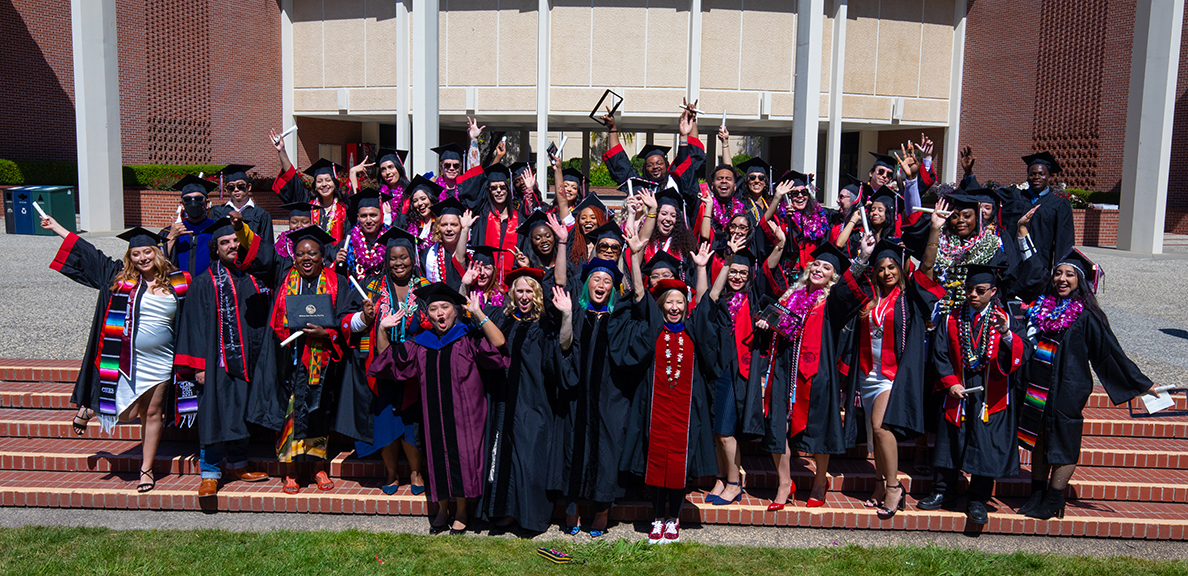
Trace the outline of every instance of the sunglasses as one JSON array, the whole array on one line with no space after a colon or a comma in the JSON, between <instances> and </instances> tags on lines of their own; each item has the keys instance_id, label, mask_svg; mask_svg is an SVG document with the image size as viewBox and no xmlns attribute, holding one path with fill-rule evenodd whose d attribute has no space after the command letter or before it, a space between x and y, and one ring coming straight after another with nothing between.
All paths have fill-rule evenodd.
<instances>
[{"instance_id":1,"label":"sunglasses","mask_svg":"<svg viewBox=\"0 0 1188 576\"><path fill-rule=\"evenodd\" d=\"M225 187L228 191L237 191L241 190L246 191L249 189L249 185L245 183L241 184L234 183L232 184L226 184Z\"/></svg>"},{"instance_id":2,"label":"sunglasses","mask_svg":"<svg viewBox=\"0 0 1188 576\"><path fill-rule=\"evenodd\" d=\"M803 189L798 189L791 191L790 195L794 197L803 197L801 196L807 197L809 194L809 190L801 188Z\"/></svg>"},{"instance_id":3,"label":"sunglasses","mask_svg":"<svg viewBox=\"0 0 1188 576\"><path fill-rule=\"evenodd\" d=\"M619 252L623 249L621 244L604 243L599 243L596 247L597 252Z\"/></svg>"},{"instance_id":4,"label":"sunglasses","mask_svg":"<svg viewBox=\"0 0 1188 576\"><path fill-rule=\"evenodd\" d=\"M874 172L878 175L883 176L891 176L893 173L893 171L886 169L878 169Z\"/></svg>"},{"instance_id":5,"label":"sunglasses","mask_svg":"<svg viewBox=\"0 0 1188 576\"><path fill-rule=\"evenodd\" d=\"M461 168L461 162L443 162L442 165L443 170L457 170Z\"/></svg>"},{"instance_id":6,"label":"sunglasses","mask_svg":"<svg viewBox=\"0 0 1188 576\"><path fill-rule=\"evenodd\" d=\"M760 174L751 174L747 176L749 181L766 181L766 175Z\"/></svg>"},{"instance_id":7,"label":"sunglasses","mask_svg":"<svg viewBox=\"0 0 1188 576\"><path fill-rule=\"evenodd\" d=\"M969 286L964 289L967 295L968 294L974 293L979 296L983 296L989 292L989 291L994 288L982 286Z\"/></svg>"}]
</instances>

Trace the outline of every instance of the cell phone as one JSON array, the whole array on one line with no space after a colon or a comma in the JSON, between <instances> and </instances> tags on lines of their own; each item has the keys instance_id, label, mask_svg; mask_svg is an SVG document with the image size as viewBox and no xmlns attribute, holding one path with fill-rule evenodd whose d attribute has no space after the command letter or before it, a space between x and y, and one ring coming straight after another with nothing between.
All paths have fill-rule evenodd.
<instances>
[{"instance_id":1,"label":"cell phone","mask_svg":"<svg viewBox=\"0 0 1188 576\"><path fill-rule=\"evenodd\" d=\"M557 159L558 148L554 142L550 142L547 148L547 152L550 159L555 160Z\"/></svg>"}]
</instances>

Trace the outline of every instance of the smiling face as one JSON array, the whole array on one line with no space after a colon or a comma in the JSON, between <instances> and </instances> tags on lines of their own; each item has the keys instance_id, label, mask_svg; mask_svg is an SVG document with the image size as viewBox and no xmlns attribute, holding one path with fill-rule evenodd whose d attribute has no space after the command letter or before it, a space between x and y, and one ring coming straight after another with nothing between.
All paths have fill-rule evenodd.
<instances>
[{"instance_id":1,"label":"smiling face","mask_svg":"<svg viewBox=\"0 0 1188 576\"><path fill-rule=\"evenodd\" d=\"M480 262L477 267L477 272L476 283L479 288L486 289L490 286L494 276L494 272L495 268L493 263L482 263Z\"/></svg>"},{"instance_id":2,"label":"smiling face","mask_svg":"<svg viewBox=\"0 0 1188 576\"><path fill-rule=\"evenodd\" d=\"M616 262L621 254L623 249L622 243L612 238L604 238L597 241L594 249L596 257L605 260Z\"/></svg>"},{"instance_id":3,"label":"smiling face","mask_svg":"<svg viewBox=\"0 0 1188 576\"><path fill-rule=\"evenodd\" d=\"M301 278L308 280L318 277L321 273L323 268L323 256L321 244L311 239L301 239L294 247L293 258L295 267L296 267Z\"/></svg>"},{"instance_id":4,"label":"smiling face","mask_svg":"<svg viewBox=\"0 0 1188 576\"><path fill-rule=\"evenodd\" d=\"M886 206L881 202L872 202L867 215L870 223L875 226L880 226L886 222Z\"/></svg>"},{"instance_id":5,"label":"smiling face","mask_svg":"<svg viewBox=\"0 0 1188 576\"><path fill-rule=\"evenodd\" d=\"M675 226L678 215L677 209L670 204L664 204L659 207L656 223L657 228L662 236L667 237L672 234Z\"/></svg>"},{"instance_id":6,"label":"smiling face","mask_svg":"<svg viewBox=\"0 0 1188 576\"><path fill-rule=\"evenodd\" d=\"M440 163L441 174L445 178L447 182L452 184L461 173L462 164L460 160L448 159L450 160L442 160Z\"/></svg>"},{"instance_id":7,"label":"smiling face","mask_svg":"<svg viewBox=\"0 0 1188 576\"><path fill-rule=\"evenodd\" d=\"M444 334L450 330L454 325L457 319L457 312L456 307L452 302L446 301L434 301L428 305L426 313L434 331L439 336Z\"/></svg>"},{"instance_id":8,"label":"smiling face","mask_svg":"<svg viewBox=\"0 0 1188 576\"><path fill-rule=\"evenodd\" d=\"M844 214L849 214L850 210L853 206L854 198L850 190L844 188L838 192L838 199L837 199L840 211Z\"/></svg>"},{"instance_id":9,"label":"smiling face","mask_svg":"<svg viewBox=\"0 0 1188 576\"><path fill-rule=\"evenodd\" d=\"M139 273L144 274L149 273L153 268L157 252L157 248L150 246L131 248L129 251L129 258L133 265Z\"/></svg>"},{"instance_id":10,"label":"smiling face","mask_svg":"<svg viewBox=\"0 0 1188 576\"><path fill-rule=\"evenodd\" d=\"M220 237L216 241L217 258L226 266L230 266L234 265L239 247L239 241L235 234L232 234Z\"/></svg>"},{"instance_id":11,"label":"smiling face","mask_svg":"<svg viewBox=\"0 0 1188 576\"><path fill-rule=\"evenodd\" d=\"M948 219L948 223L952 229L959 237L964 238L969 236L974 233L977 227L977 223L978 211L973 208L968 208L958 209L954 208Z\"/></svg>"},{"instance_id":12,"label":"smiling face","mask_svg":"<svg viewBox=\"0 0 1188 576\"><path fill-rule=\"evenodd\" d=\"M290 230L296 230L308 226L312 224L312 220L310 216L298 215L289 217L289 226Z\"/></svg>"},{"instance_id":13,"label":"smiling face","mask_svg":"<svg viewBox=\"0 0 1188 576\"><path fill-rule=\"evenodd\" d=\"M432 201L427 193L423 189L419 189L411 196L411 205L416 215L423 220L428 219L431 215L430 207L432 206Z\"/></svg>"},{"instance_id":14,"label":"smiling face","mask_svg":"<svg viewBox=\"0 0 1188 576\"><path fill-rule=\"evenodd\" d=\"M736 177L734 171L729 169L722 169L714 173L712 188L715 194L721 201L729 198L733 195L736 184Z\"/></svg>"},{"instance_id":15,"label":"smiling face","mask_svg":"<svg viewBox=\"0 0 1188 576\"><path fill-rule=\"evenodd\" d=\"M454 246L458 240L461 229L461 222L459 216L452 214L445 214L437 218L437 226L442 238L442 243L448 246Z\"/></svg>"},{"instance_id":16,"label":"smiling face","mask_svg":"<svg viewBox=\"0 0 1188 576\"><path fill-rule=\"evenodd\" d=\"M868 182L873 189L877 190L890 183L894 175L894 170L888 168L884 166L876 166L868 173Z\"/></svg>"},{"instance_id":17,"label":"smiling face","mask_svg":"<svg viewBox=\"0 0 1188 576\"><path fill-rule=\"evenodd\" d=\"M509 189L506 181L496 181L488 184L488 191L493 204L497 207L503 207L507 201Z\"/></svg>"},{"instance_id":18,"label":"smiling face","mask_svg":"<svg viewBox=\"0 0 1188 576\"><path fill-rule=\"evenodd\" d=\"M317 195L324 205L328 206L332 200L335 188L335 181L334 177L328 174L318 174L315 178L314 188Z\"/></svg>"},{"instance_id":19,"label":"smiling face","mask_svg":"<svg viewBox=\"0 0 1188 576\"><path fill-rule=\"evenodd\" d=\"M400 177L400 172L395 163L389 160L382 163L379 167L379 174L381 181L390 187L394 187L398 185Z\"/></svg>"},{"instance_id":20,"label":"smiling face","mask_svg":"<svg viewBox=\"0 0 1188 576\"><path fill-rule=\"evenodd\" d=\"M580 192L580 187L579 183L567 180L563 180L562 189L568 204L572 206L577 199L578 195Z\"/></svg>"},{"instance_id":21,"label":"smiling face","mask_svg":"<svg viewBox=\"0 0 1188 576\"><path fill-rule=\"evenodd\" d=\"M744 240L750 235L751 229L750 220L744 215L737 215L730 220L727 227L727 232L729 233L731 241L740 241Z\"/></svg>"},{"instance_id":22,"label":"smiling face","mask_svg":"<svg viewBox=\"0 0 1188 576\"><path fill-rule=\"evenodd\" d=\"M675 289L671 289L662 294L661 307L663 311L665 321L671 324L676 324L684 321L687 308L687 301L685 293L680 290Z\"/></svg>"},{"instance_id":23,"label":"smiling face","mask_svg":"<svg viewBox=\"0 0 1188 576\"><path fill-rule=\"evenodd\" d=\"M604 305L608 303L614 287L613 277L609 274L601 271L591 273L588 279L588 294L591 302L600 305Z\"/></svg>"},{"instance_id":24,"label":"smiling face","mask_svg":"<svg viewBox=\"0 0 1188 576\"><path fill-rule=\"evenodd\" d=\"M1080 279L1076 270L1071 265L1063 264L1056 268L1053 274L1053 284L1058 296L1062 298L1067 298L1078 288Z\"/></svg>"},{"instance_id":25,"label":"smiling face","mask_svg":"<svg viewBox=\"0 0 1188 576\"><path fill-rule=\"evenodd\" d=\"M664 155L654 154L649 156L645 159L644 166L644 173L647 178L655 182L661 182L666 175L668 170L668 163Z\"/></svg>"},{"instance_id":26,"label":"smiling face","mask_svg":"<svg viewBox=\"0 0 1188 576\"><path fill-rule=\"evenodd\" d=\"M548 226L540 225L533 228L531 232L530 240L534 250L538 255L543 256L552 255L556 245L556 239L554 234Z\"/></svg>"},{"instance_id":27,"label":"smiling face","mask_svg":"<svg viewBox=\"0 0 1188 576\"><path fill-rule=\"evenodd\" d=\"M389 249L389 270L392 278L402 282L410 278L413 272L413 260L411 255L405 246L395 246Z\"/></svg>"},{"instance_id":28,"label":"smiling face","mask_svg":"<svg viewBox=\"0 0 1188 576\"><path fill-rule=\"evenodd\" d=\"M980 203L980 207L981 217L983 222L990 222L993 214L994 206L996 206L992 203Z\"/></svg>"},{"instance_id":29,"label":"smiling face","mask_svg":"<svg viewBox=\"0 0 1188 576\"><path fill-rule=\"evenodd\" d=\"M597 213L596 209L587 207L583 209L579 214L577 218L583 234L589 234L594 228L599 227Z\"/></svg>"},{"instance_id":30,"label":"smiling face","mask_svg":"<svg viewBox=\"0 0 1188 576\"><path fill-rule=\"evenodd\" d=\"M383 217L381 209L372 207L359 208L357 215L357 224L366 236L373 237L378 234L383 224Z\"/></svg>"},{"instance_id":31,"label":"smiling face","mask_svg":"<svg viewBox=\"0 0 1188 576\"><path fill-rule=\"evenodd\" d=\"M803 210L808 204L809 191L807 187L795 187L790 194L790 197L792 208L797 211Z\"/></svg>"},{"instance_id":32,"label":"smiling face","mask_svg":"<svg viewBox=\"0 0 1188 576\"><path fill-rule=\"evenodd\" d=\"M727 284L732 291L738 292L744 289L750 277L750 270L748 266L740 264L731 264L727 274Z\"/></svg>"},{"instance_id":33,"label":"smiling face","mask_svg":"<svg viewBox=\"0 0 1188 576\"><path fill-rule=\"evenodd\" d=\"M535 281L525 277L520 277L515 280L511 289L511 294L517 310L522 314L529 314L533 311L535 304L536 294L539 288Z\"/></svg>"},{"instance_id":34,"label":"smiling face","mask_svg":"<svg viewBox=\"0 0 1188 576\"><path fill-rule=\"evenodd\" d=\"M814 290L823 288L828 285L835 275L836 271L833 265L829 262L822 260L815 260L807 266L806 272L808 276L808 286Z\"/></svg>"},{"instance_id":35,"label":"smiling face","mask_svg":"<svg viewBox=\"0 0 1188 576\"><path fill-rule=\"evenodd\" d=\"M767 178L766 174L759 172L751 172L746 175L747 188L751 195L756 196L756 197L765 194L767 187Z\"/></svg>"},{"instance_id":36,"label":"smiling face","mask_svg":"<svg viewBox=\"0 0 1188 576\"><path fill-rule=\"evenodd\" d=\"M667 279L676 279L676 274L671 269L665 266L656 266L650 273L648 277L649 285L648 284L649 289L655 286L659 281Z\"/></svg>"},{"instance_id":37,"label":"smiling face","mask_svg":"<svg viewBox=\"0 0 1188 576\"><path fill-rule=\"evenodd\" d=\"M1028 167L1028 184L1031 191L1037 193L1042 191L1049 186L1050 173L1047 166L1040 164L1034 164Z\"/></svg>"},{"instance_id":38,"label":"smiling face","mask_svg":"<svg viewBox=\"0 0 1188 576\"><path fill-rule=\"evenodd\" d=\"M879 286L887 291L899 284L902 273L901 269L897 262L892 258L884 258L875 265L875 276Z\"/></svg>"}]
</instances>

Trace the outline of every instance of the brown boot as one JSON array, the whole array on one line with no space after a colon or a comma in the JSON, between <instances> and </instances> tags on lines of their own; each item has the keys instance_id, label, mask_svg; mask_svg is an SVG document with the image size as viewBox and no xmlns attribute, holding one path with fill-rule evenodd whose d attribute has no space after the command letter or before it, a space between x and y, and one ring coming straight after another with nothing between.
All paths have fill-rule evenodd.
<instances>
[{"instance_id":1,"label":"brown boot","mask_svg":"<svg viewBox=\"0 0 1188 576\"><path fill-rule=\"evenodd\" d=\"M269 478L268 473L248 471L246 467L244 468L226 470L226 475L232 480L237 480L247 482L257 482L266 480Z\"/></svg>"},{"instance_id":2,"label":"brown boot","mask_svg":"<svg viewBox=\"0 0 1188 576\"><path fill-rule=\"evenodd\" d=\"M219 479L205 478L201 480L198 490L198 496L201 498L214 496L217 494Z\"/></svg>"}]
</instances>

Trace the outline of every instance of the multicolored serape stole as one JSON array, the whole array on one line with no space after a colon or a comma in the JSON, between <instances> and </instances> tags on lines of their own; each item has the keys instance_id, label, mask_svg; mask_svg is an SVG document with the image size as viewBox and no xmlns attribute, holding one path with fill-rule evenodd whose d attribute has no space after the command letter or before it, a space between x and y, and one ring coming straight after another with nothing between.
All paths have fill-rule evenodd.
<instances>
[{"instance_id":1,"label":"multicolored serape stole","mask_svg":"<svg viewBox=\"0 0 1188 576\"><path fill-rule=\"evenodd\" d=\"M96 357L96 366L99 371L99 380L100 394L98 412L103 431L110 432L114 427L117 419L116 390L121 374L130 378L130 353L129 346L132 327L128 322L131 315L130 306L131 297L139 282L119 281L113 290L104 317L99 353Z\"/></svg>"},{"instance_id":2,"label":"multicolored serape stole","mask_svg":"<svg viewBox=\"0 0 1188 576\"><path fill-rule=\"evenodd\" d=\"M175 370L175 402L176 412L173 423L180 427L191 427L195 420L198 408L198 385L196 381L184 379L181 372ZM169 280L180 308L187 294L190 277L187 272L177 271L170 275Z\"/></svg>"},{"instance_id":3,"label":"multicolored serape stole","mask_svg":"<svg viewBox=\"0 0 1188 576\"><path fill-rule=\"evenodd\" d=\"M1052 363L1060 343L1041 336L1029 366L1029 380L1021 408L1017 436L1021 447L1030 451L1034 449L1043 427L1043 419L1052 376Z\"/></svg>"}]
</instances>

